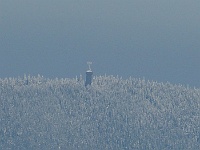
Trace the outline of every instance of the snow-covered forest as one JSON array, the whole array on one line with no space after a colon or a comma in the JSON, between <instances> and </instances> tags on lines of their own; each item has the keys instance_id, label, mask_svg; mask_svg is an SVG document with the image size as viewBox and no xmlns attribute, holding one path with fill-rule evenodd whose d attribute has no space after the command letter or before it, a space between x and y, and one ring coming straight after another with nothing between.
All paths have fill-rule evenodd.
<instances>
[{"instance_id":1,"label":"snow-covered forest","mask_svg":"<svg viewBox=\"0 0 200 150\"><path fill-rule=\"evenodd\" d=\"M200 89L191 88L180 85L175 85L168 83L161 83L134 78L124 79L112 76L98 76L94 77L92 85L87 87L84 86L84 81L82 78L76 79L49 79L38 75L37 77L25 76L21 78L10 78L0 79L0 149L5 150L9 149L16 150L51 150L61 149L64 150L123 150L143 149L141 150L153 149L157 150L182 149L200 149Z\"/></svg>"}]
</instances>

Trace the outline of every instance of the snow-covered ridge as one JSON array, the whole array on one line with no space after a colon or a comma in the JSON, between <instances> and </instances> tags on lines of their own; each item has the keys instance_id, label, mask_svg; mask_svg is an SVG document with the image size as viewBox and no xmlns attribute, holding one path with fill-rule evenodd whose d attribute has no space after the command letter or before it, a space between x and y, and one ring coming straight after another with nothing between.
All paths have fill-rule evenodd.
<instances>
[{"instance_id":1,"label":"snow-covered ridge","mask_svg":"<svg viewBox=\"0 0 200 150\"><path fill-rule=\"evenodd\" d=\"M131 78L127 79L111 76L95 76L91 86L85 87L83 79L49 79L38 75L37 77L25 76L22 78L12 78L0 79L0 149L18 149L22 150L31 149L68 149L72 150L77 149L89 150L100 149L114 149L112 150L123 149L199 149L200 143L200 89L191 88L180 85L175 85L168 83L159 83L142 79Z\"/></svg>"}]
</instances>

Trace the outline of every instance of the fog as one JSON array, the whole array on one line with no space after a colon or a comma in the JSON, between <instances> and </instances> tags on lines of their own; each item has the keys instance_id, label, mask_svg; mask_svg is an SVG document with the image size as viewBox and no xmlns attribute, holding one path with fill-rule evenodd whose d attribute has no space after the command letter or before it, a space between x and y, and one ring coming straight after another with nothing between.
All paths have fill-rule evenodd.
<instances>
[{"instance_id":1,"label":"fog","mask_svg":"<svg viewBox=\"0 0 200 150\"><path fill-rule=\"evenodd\" d=\"M154 0L150 1L146 0L126 0L122 1L118 0L103 0L99 1L89 0L80 1L76 0L36 0L32 1L28 0L0 0L0 78L21 76L28 74L35 75L40 74L50 78L59 77L73 78L77 75L84 74L87 68L86 61L93 61L92 69L95 75L118 75L127 78L131 76L164 82L168 81L175 84L181 84L200 87L199 76L200 78L200 41L200 22L199 18L200 14L200 1L194 0L162 0Z\"/></svg>"}]
</instances>

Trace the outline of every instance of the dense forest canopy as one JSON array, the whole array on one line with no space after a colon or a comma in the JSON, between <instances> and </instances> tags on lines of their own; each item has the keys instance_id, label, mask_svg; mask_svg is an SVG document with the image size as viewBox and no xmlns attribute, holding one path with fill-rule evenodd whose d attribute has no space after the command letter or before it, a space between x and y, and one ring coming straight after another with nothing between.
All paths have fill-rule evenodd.
<instances>
[{"instance_id":1,"label":"dense forest canopy","mask_svg":"<svg viewBox=\"0 0 200 150\"><path fill-rule=\"evenodd\" d=\"M112 76L95 76L91 86L85 87L84 81L81 77L72 79L49 79L41 76L33 77L25 75L23 78L10 78L0 79L0 149L32 150L39 149L67 149L88 150L101 149L118 150L125 149L129 150L136 149L167 149L199 149L200 145L200 89L191 88L180 85L175 85L168 83L161 83L134 78L124 79Z\"/></svg>"}]
</instances>

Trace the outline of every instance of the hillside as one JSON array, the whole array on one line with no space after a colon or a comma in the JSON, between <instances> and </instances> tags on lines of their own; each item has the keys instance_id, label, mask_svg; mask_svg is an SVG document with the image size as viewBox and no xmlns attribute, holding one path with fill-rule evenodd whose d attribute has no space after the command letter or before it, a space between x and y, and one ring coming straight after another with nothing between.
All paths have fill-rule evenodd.
<instances>
[{"instance_id":1,"label":"hillside","mask_svg":"<svg viewBox=\"0 0 200 150\"><path fill-rule=\"evenodd\" d=\"M110 76L102 76L94 77L92 85L85 88L83 79L50 79L39 76L35 77L26 76L23 78L12 78L0 79L0 149L31 150L41 149L46 150L66 149L73 150L120 150L125 149L129 150L136 149L153 149L157 150L166 149L200 149L200 89L191 88L180 85L175 85L168 83L160 83L133 78L126 79Z\"/></svg>"}]
</instances>

